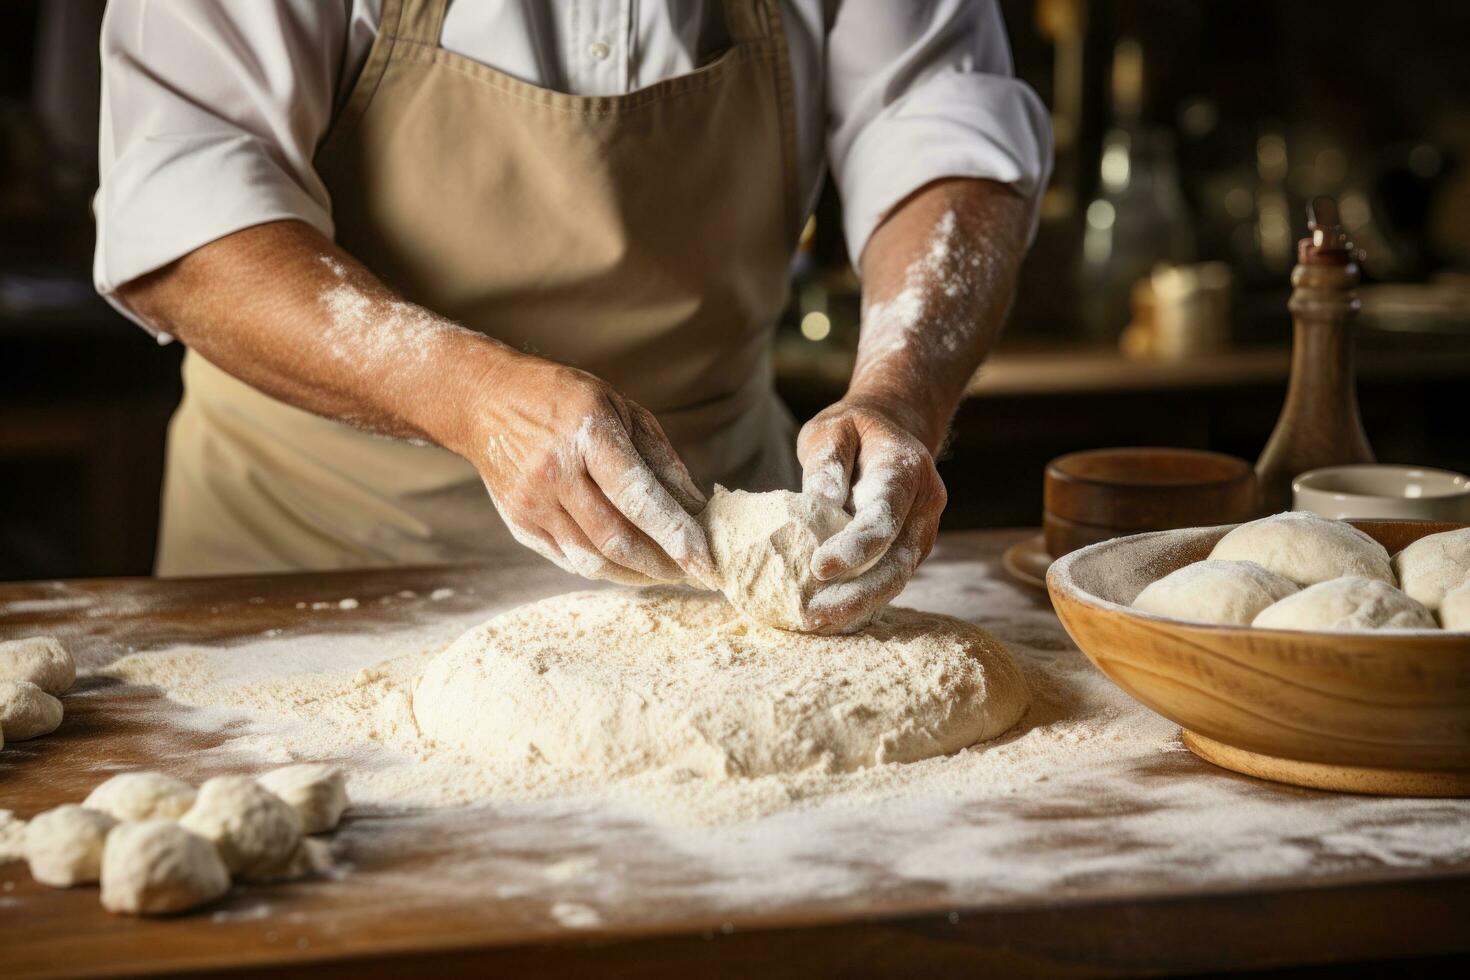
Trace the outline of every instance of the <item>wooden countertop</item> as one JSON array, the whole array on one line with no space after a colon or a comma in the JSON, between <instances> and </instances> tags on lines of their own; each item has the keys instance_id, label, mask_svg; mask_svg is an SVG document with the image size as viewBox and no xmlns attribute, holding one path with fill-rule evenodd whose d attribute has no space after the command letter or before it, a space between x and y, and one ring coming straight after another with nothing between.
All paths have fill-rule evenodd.
<instances>
[{"instance_id":1,"label":"wooden countertop","mask_svg":"<svg viewBox=\"0 0 1470 980\"><path fill-rule=\"evenodd\" d=\"M883 819L881 810L833 811L811 832L797 815L664 837L625 821L489 806L472 836L457 835L431 813L376 811L352 815L332 841L341 875L278 886L239 885L216 907L170 920L112 917L100 910L94 889L52 890L33 883L23 864L0 865L0 974L7 977L151 975L248 969L317 976L397 975L406 969L509 971L539 975L799 976L830 975L1132 975L1470 953L1470 802L1378 801L1275 786L1216 770L1182 751L1136 759L1109 780L1041 780L1023 794L967 805L918 829L906 821L876 828L885 847L856 849L855 824ZM0 585L0 638L45 631L62 637L93 669L125 652L188 643L239 648L264 631L308 638L331 631L389 636L407 624L469 617L573 585L525 562L494 568L429 569L193 581L108 580ZM222 735L151 731L154 691L109 687L94 677L81 680L60 732L0 750L0 803L22 817L80 797L112 770L150 765L196 780L211 773L199 754ZM1043 598L1004 579L998 557L1022 532L948 534L913 589L913 604L961 611L1002 637L1031 668L1079 662ZM1163 840L1159 824L1183 813L1196 840L1218 839L1221 860L1202 870L1200 851ZM778 837L791 856L784 879L768 871L760 849ZM1254 813L1261 838L1223 831L1235 811ZM568 857L603 870L585 879L565 872ZM1120 696L1105 711L1153 718ZM952 857L953 879L931 864L934 854ZM984 835L1004 826L1004 854ZM1310 833L1291 830L1304 812L1313 814ZM360 600L351 614L335 606L342 595ZM489 899L473 890L487 881L501 883ZM1224 801L1194 813L1198 798ZM591 918L565 915L568 901Z\"/></svg>"}]
</instances>

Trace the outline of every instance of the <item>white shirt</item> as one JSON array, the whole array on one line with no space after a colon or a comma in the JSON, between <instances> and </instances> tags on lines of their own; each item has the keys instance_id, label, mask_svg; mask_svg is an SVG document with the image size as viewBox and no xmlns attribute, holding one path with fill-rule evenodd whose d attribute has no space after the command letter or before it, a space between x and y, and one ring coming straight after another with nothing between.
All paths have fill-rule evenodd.
<instances>
[{"instance_id":1,"label":"white shirt","mask_svg":"<svg viewBox=\"0 0 1470 980\"><path fill-rule=\"evenodd\" d=\"M227 234L264 222L295 218L332 237L331 199L313 167L313 156L350 91L376 34L381 0L110 0L102 29L101 181L94 203L98 229L93 278L99 291L121 308L116 288ZM809 210L829 165L842 197L847 247L855 258L890 207L935 178L965 175L1009 183L1033 200L1032 221L1051 163L1048 115L1033 90L1013 78L1009 47L995 0L783 0L783 15L794 81L800 189ZM554 0L452 0L442 30L442 46L533 84L586 96L624 93L691 70L726 43L721 0Z\"/></svg>"}]
</instances>

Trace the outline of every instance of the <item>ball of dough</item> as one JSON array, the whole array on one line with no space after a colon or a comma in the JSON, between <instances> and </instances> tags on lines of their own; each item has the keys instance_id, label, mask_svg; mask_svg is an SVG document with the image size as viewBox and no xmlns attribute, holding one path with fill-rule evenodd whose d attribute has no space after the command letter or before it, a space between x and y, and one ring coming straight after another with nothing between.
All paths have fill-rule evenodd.
<instances>
[{"instance_id":1,"label":"ball of dough","mask_svg":"<svg viewBox=\"0 0 1470 980\"><path fill-rule=\"evenodd\" d=\"M1147 613L1178 619L1211 624L1248 626L1263 609L1298 591L1298 586L1290 580L1250 561L1206 560L1185 566L1149 585L1134 601L1133 607Z\"/></svg>"},{"instance_id":2,"label":"ball of dough","mask_svg":"<svg viewBox=\"0 0 1470 980\"><path fill-rule=\"evenodd\" d=\"M805 771L838 772L941 755L999 736L1022 717L1030 700L1026 682L1004 648L980 629L960 620L898 608L885 609L867 631L847 636L820 636L752 626L716 595L657 588L570 594L521 607L469 631L429 665L416 688L413 707L420 729L431 738L497 762L525 766L529 758L564 771L608 779L664 767L716 779Z\"/></svg>"},{"instance_id":3,"label":"ball of dough","mask_svg":"<svg viewBox=\"0 0 1470 980\"><path fill-rule=\"evenodd\" d=\"M214 843L229 871L249 877L268 877L281 873L288 865L301 837L301 826L294 810L278 797L248 777L226 776L209 779L200 788L194 804L180 819L181 826Z\"/></svg>"},{"instance_id":4,"label":"ball of dough","mask_svg":"<svg viewBox=\"0 0 1470 980\"><path fill-rule=\"evenodd\" d=\"M0 681L0 728L11 741L21 741L49 734L55 731L63 721L63 708L60 701L29 681Z\"/></svg>"},{"instance_id":5,"label":"ball of dough","mask_svg":"<svg viewBox=\"0 0 1470 980\"><path fill-rule=\"evenodd\" d=\"M1440 623L1445 630L1470 631L1470 580L1466 583L1450 591L1444 596L1439 609Z\"/></svg>"},{"instance_id":6,"label":"ball of dough","mask_svg":"<svg viewBox=\"0 0 1470 980\"><path fill-rule=\"evenodd\" d=\"M1426 536L1410 544L1393 558L1393 567L1402 590L1432 610L1438 609L1446 593L1470 579L1470 527Z\"/></svg>"},{"instance_id":7,"label":"ball of dough","mask_svg":"<svg viewBox=\"0 0 1470 980\"><path fill-rule=\"evenodd\" d=\"M207 840L170 821L150 820L118 825L108 836L104 849L101 873L101 900L103 907L112 912L138 914L161 914L184 911L217 899L229 889L229 873L215 847Z\"/></svg>"},{"instance_id":8,"label":"ball of dough","mask_svg":"<svg viewBox=\"0 0 1470 980\"><path fill-rule=\"evenodd\" d=\"M38 882L55 887L65 887L99 881L103 849L106 838L118 822L108 814L69 804L44 812L30 821L25 830L25 855L32 875Z\"/></svg>"},{"instance_id":9,"label":"ball of dough","mask_svg":"<svg viewBox=\"0 0 1470 980\"><path fill-rule=\"evenodd\" d=\"M127 822L155 819L178 819L195 803L196 789L187 782L156 772L118 774L96 786L83 802L83 806L109 814L118 820Z\"/></svg>"},{"instance_id":10,"label":"ball of dough","mask_svg":"<svg viewBox=\"0 0 1470 980\"><path fill-rule=\"evenodd\" d=\"M851 517L842 509L811 495L782 490L759 493L731 491L717 485L699 519L708 535L718 586L730 603L752 621L797 632L806 628L808 604L821 583L813 573L810 561L819 546L850 523ZM849 630L858 630L870 621L872 617L850 625Z\"/></svg>"},{"instance_id":11,"label":"ball of dough","mask_svg":"<svg viewBox=\"0 0 1470 980\"><path fill-rule=\"evenodd\" d=\"M54 637L38 636L9 641L0 642L0 680L27 681L35 684L45 692L53 696L59 696L69 689L75 681L76 672L73 657Z\"/></svg>"},{"instance_id":12,"label":"ball of dough","mask_svg":"<svg viewBox=\"0 0 1470 980\"><path fill-rule=\"evenodd\" d=\"M1433 629L1437 626L1433 616L1423 605L1392 586L1378 580L1359 577L1344 577L1311 586L1269 607L1256 617L1253 626L1260 628L1297 630L1322 630Z\"/></svg>"},{"instance_id":13,"label":"ball of dough","mask_svg":"<svg viewBox=\"0 0 1470 980\"><path fill-rule=\"evenodd\" d=\"M1363 577L1396 585L1387 550L1366 534L1346 523L1325 518L1309 512L1286 512L1241 525L1225 535L1209 555L1209 559L1253 561L1303 587L1343 577Z\"/></svg>"},{"instance_id":14,"label":"ball of dough","mask_svg":"<svg viewBox=\"0 0 1470 980\"><path fill-rule=\"evenodd\" d=\"M314 834L328 831L336 827L349 802L346 790L346 777L340 768L324 764L308 763L284 767L261 776L257 782L289 805L297 814L303 833Z\"/></svg>"}]
</instances>

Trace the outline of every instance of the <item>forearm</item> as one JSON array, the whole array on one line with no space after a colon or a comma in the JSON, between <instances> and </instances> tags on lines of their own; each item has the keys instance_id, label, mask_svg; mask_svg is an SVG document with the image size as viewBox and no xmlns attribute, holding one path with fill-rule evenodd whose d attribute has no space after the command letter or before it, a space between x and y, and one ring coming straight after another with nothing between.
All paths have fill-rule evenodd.
<instances>
[{"instance_id":1,"label":"forearm","mask_svg":"<svg viewBox=\"0 0 1470 980\"><path fill-rule=\"evenodd\" d=\"M874 233L862 255L863 311L858 357L846 399L879 405L896 416L933 452L937 451L968 383L997 336L1010 303L1020 261L1025 249L1027 212L1025 199L1004 185L977 179L952 179L931 183L899 206Z\"/></svg>"},{"instance_id":2,"label":"forearm","mask_svg":"<svg viewBox=\"0 0 1470 980\"><path fill-rule=\"evenodd\" d=\"M120 294L131 307L157 327L176 336L210 362L267 394L306 410L385 435L426 440L469 455L474 401L505 362L519 356L497 342L463 329L397 296L350 256L308 225L289 220L252 227L207 244L167 267L124 286Z\"/></svg>"}]
</instances>

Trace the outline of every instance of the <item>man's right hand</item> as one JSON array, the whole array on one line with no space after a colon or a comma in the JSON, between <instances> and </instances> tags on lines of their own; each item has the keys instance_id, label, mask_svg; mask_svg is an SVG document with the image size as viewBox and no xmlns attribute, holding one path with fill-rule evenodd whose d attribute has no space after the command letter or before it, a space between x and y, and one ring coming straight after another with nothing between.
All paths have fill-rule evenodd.
<instances>
[{"instance_id":1,"label":"man's right hand","mask_svg":"<svg viewBox=\"0 0 1470 980\"><path fill-rule=\"evenodd\" d=\"M467 454L477 467L496 507L516 540L567 570L588 578L635 584L688 581L706 585L714 573L706 535L693 515L706 501L652 414L591 374L524 354L506 352L486 379Z\"/></svg>"}]
</instances>

